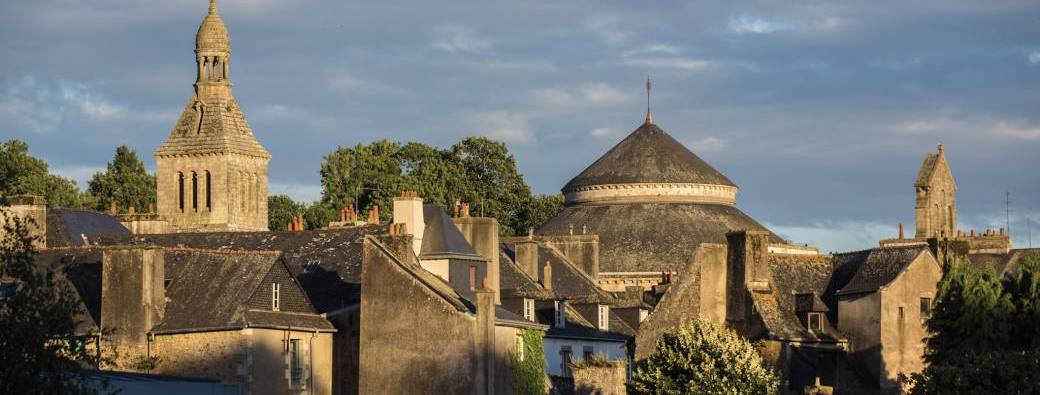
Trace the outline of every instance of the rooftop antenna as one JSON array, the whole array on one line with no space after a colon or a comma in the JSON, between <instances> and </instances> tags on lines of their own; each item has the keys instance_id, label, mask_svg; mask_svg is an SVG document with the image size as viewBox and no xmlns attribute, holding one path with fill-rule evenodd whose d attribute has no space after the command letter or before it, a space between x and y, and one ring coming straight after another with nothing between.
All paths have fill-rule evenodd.
<instances>
[{"instance_id":1,"label":"rooftop antenna","mask_svg":"<svg viewBox=\"0 0 1040 395\"><path fill-rule=\"evenodd\" d=\"M651 80L648 74L646 81L647 110L646 120L645 123L649 125L649 124L653 124L651 109L651 97L652 85Z\"/></svg>"}]
</instances>

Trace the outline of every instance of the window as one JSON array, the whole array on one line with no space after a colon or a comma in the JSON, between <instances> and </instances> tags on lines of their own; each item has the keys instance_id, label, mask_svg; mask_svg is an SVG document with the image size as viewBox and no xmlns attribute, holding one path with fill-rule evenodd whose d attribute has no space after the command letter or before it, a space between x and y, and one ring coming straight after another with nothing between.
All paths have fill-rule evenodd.
<instances>
[{"instance_id":1,"label":"window","mask_svg":"<svg viewBox=\"0 0 1040 395\"><path fill-rule=\"evenodd\" d=\"M524 307L523 314L524 318L531 321L535 321L535 302L533 299L529 299L525 298L523 301L524 303Z\"/></svg>"},{"instance_id":2,"label":"window","mask_svg":"<svg viewBox=\"0 0 1040 395\"><path fill-rule=\"evenodd\" d=\"M205 171L205 204L207 210L211 210L211 184L212 186L211 179L211 175L209 171Z\"/></svg>"},{"instance_id":3,"label":"window","mask_svg":"<svg viewBox=\"0 0 1040 395\"><path fill-rule=\"evenodd\" d=\"M584 346L583 349L583 356L584 360L589 361L593 358L593 355L594 351L592 346Z\"/></svg>"},{"instance_id":4,"label":"window","mask_svg":"<svg viewBox=\"0 0 1040 395\"><path fill-rule=\"evenodd\" d=\"M6 282L0 282L0 300L9 298L13 296L17 287L16 283Z\"/></svg>"},{"instance_id":5,"label":"window","mask_svg":"<svg viewBox=\"0 0 1040 395\"><path fill-rule=\"evenodd\" d=\"M929 318L931 315L931 298L927 297L920 297L920 317L923 319Z\"/></svg>"},{"instance_id":6,"label":"window","mask_svg":"<svg viewBox=\"0 0 1040 395\"><path fill-rule=\"evenodd\" d=\"M898 309L898 319L900 320L904 320L905 316L904 311L904 307L902 306L901 305Z\"/></svg>"},{"instance_id":7,"label":"window","mask_svg":"<svg viewBox=\"0 0 1040 395\"><path fill-rule=\"evenodd\" d=\"M192 207L194 211L198 211L198 177L196 172L192 172Z\"/></svg>"},{"instance_id":8,"label":"window","mask_svg":"<svg viewBox=\"0 0 1040 395\"><path fill-rule=\"evenodd\" d=\"M517 359L520 361L524 361L524 342L523 337L519 334L517 334L515 342Z\"/></svg>"},{"instance_id":9,"label":"window","mask_svg":"<svg viewBox=\"0 0 1040 395\"><path fill-rule=\"evenodd\" d=\"M289 339L289 372L290 386L293 388L300 388L303 383L303 370L299 339Z\"/></svg>"},{"instance_id":10,"label":"window","mask_svg":"<svg viewBox=\"0 0 1040 395\"><path fill-rule=\"evenodd\" d=\"M599 329L605 331L609 329L609 306L605 305L598 305L598 325Z\"/></svg>"},{"instance_id":11,"label":"window","mask_svg":"<svg viewBox=\"0 0 1040 395\"><path fill-rule=\"evenodd\" d=\"M280 284L276 283L272 283L272 311L280 311Z\"/></svg>"},{"instance_id":12,"label":"window","mask_svg":"<svg viewBox=\"0 0 1040 395\"><path fill-rule=\"evenodd\" d=\"M571 375L572 351L570 346L561 346L560 354L561 356L561 375L565 377L570 377Z\"/></svg>"},{"instance_id":13,"label":"window","mask_svg":"<svg viewBox=\"0 0 1040 395\"><path fill-rule=\"evenodd\" d=\"M819 332L823 331L823 314L816 312L809 312L807 322L808 320L808 329Z\"/></svg>"},{"instance_id":14,"label":"window","mask_svg":"<svg viewBox=\"0 0 1040 395\"><path fill-rule=\"evenodd\" d=\"M177 172L178 184L179 211L184 212L185 206L185 194L184 177L183 173Z\"/></svg>"},{"instance_id":15,"label":"window","mask_svg":"<svg viewBox=\"0 0 1040 395\"><path fill-rule=\"evenodd\" d=\"M556 327L561 328L565 328L566 319L564 310L566 305L566 301L555 301L555 313L554 322Z\"/></svg>"},{"instance_id":16,"label":"window","mask_svg":"<svg viewBox=\"0 0 1040 395\"><path fill-rule=\"evenodd\" d=\"M476 290L476 284L477 270L476 266L470 266L469 269L469 282L471 292Z\"/></svg>"}]
</instances>

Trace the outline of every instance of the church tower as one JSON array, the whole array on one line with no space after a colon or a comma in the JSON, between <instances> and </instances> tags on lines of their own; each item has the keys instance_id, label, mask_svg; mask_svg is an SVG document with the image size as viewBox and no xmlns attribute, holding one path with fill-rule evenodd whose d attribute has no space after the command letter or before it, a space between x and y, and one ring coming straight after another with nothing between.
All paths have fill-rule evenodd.
<instances>
[{"instance_id":1,"label":"church tower","mask_svg":"<svg viewBox=\"0 0 1040 395\"><path fill-rule=\"evenodd\" d=\"M916 192L915 220L916 230L915 238L949 237L956 237L956 186L952 173L945 157L943 145L940 144L936 153L930 153L926 155L914 185Z\"/></svg>"},{"instance_id":2,"label":"church tower","mask_svg":"<svg viewBox=\"0 0 1040 395\"><path fill-rule=\"evenodd\" d=\"M235 231L267 231L268 164L271 157L267 150L256 140L232 93L230 78L230 39L226 28L217 11L216 0L211 0L208 14L198 29L196 40L197 77L192 95L168 138L154 153L157 166L157 213L169 223L173 232Z\"/></svg>"}]
</instances>

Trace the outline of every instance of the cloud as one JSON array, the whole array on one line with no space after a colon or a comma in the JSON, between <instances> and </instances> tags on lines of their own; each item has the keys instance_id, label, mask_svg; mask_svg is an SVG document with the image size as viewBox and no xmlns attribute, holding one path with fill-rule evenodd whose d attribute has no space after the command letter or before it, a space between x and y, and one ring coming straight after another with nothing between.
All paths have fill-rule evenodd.
<instances>
[{"instance_id":1,"label":"cloud","mask_svg":"<svg viewBox=\"0 0 1040 395\"><path fill-rule=\"evenodd\" d=\"M715 152L723 149L727 146L724 141L716 137L708 137L690 142L688 145L693 152L703 153L704 152Z\"/></svg>"},{"instance_id":2,"label":"cloud","mask_svg":"<svg viewBox=\"0 0 1040 395\"><path fill-rule=\"evenodd\" d=\"M540 107L552 109L572 109L578 107L587 108L592 107L606 107L634 102L634 97L626 92L605 83L591 83L566 89L557 87L541 89L534 92L534 101Z\"/></svg>"},{"instance_id":3,"label":"cloud","mask_svg":"<svg viewBox=\"0 0 1040 395\"><path fill-rule=\"evenodd\" d=\"M8 85L0 100L0 117L13 122L20 128L28 129L31 133L46 134L54 132L57 127L64 119L64 112L60 105L60 99L56 97L53 91L42 86L32 77L25 77Z\"/></svg>"},{"instance_id":4,"label":"cloud","mask_svg":"<svg viewBox=\"0 0 1040 395\"><path fill-rule=\"evenodd\" d=\"M655 69L667 69L691 72L703 71L713 66L714 62L703 60L678 57L670 57L666 58L627 59L622 63L628 66Z\"/></svg>"},{"instance_id":5,"label":"cloud","mask_svg":"<svg viewBox=\"0 0 1040 395\"><path fill-rule=\"evenodd\" d=\"M1031 64L1035 64L1040 63L1040 49L1029 54L1028 59Z\"/></svg>"},{"instance_id":6,"label":"cloud","mask_svg":"<svg viewBox=\"0 0 1040 395\"><path fill-rule=\"evenodd\" d=\"M125 107L115 104L107 100L96 93L86 84L66 81L58 81L58 83L62 98L68 103L78 107L82 114L93 120L106 121L114 120L123 118L128 111Z\"/></svg>"},{"instance_id":7,"label":"cloud","mask_svg":"<svg viewBox=\"0 0 1040 395\"><path fill-rule=\"evenodd\" d=\"M659 44L654 44L644 47L642 47L627 51L622 54L623 57L629 57L638 55L653 54L677 55L682 52L682 48L675 45L657 43Z\"/></svg>"},{"instance_id":8,"label":"cloud","mask_svg":"<svg viewBox=\"0 0 1040 395\"><path fill-rule=\"evenodd\" d=\"M910 135L929 135L942 134L946 136L957 134L978 134L1001 137L1014 140L1040 141L1040 127L1021 119L1011 120L1005 118L987 117L968 119L956 119L944 117L911 120L897 123L890 127L897 132Z\"/></svg>"},{"instance_id":9,"label":"cloud","mask_svg":"<svg viewBox=\"0 0 1040 395\"><path fill-rule=\"evenodd\" d=\"M531 139L532 133L529 124L527 115L513 112L503 111L491 111L477 113L469 117L468 125L478 133L493 138L502 140L508 142L526 142Z\"/></svg>"},{"instance_id":10,"label":"cloud","mask_svg":"<svg viewBox=\"0 0 1040 395\"><path fill-rule=\"evenodd\" d=\"M1020 123L999 122L992 128L997 134L1019 140L1040 141L1040 127L1031 125L1027 125Z\"/></svg>"},{"instance_id":11,"label":"cloud","mask_svg":"<svg viewBox=\"0 0 1040 395\"><path fill-rule=\"evenodd\" d=\"M804 225L789 225L765 223L765 226L792 243L805 244L819 248L822 253L855 251L875 247L880 240L897 236L897 227L890 224L865 221L834 221L832 222L821 222Z\"/></svg>"},{"instance_id":12,"label":"cloud","mask_svg":"<svg viewBox=\"0 0 1040 395\"><path fill-rule=\"evenodd\" d=\"M906 121L892 126L897 131L909 134L934 134L942 131L960 127L959 123L948 118L936 118L932 119L925 119Z\"/></svg>"},{"instance_id":13,"label":"cloud","mask_svg":"<svg viewBox=\"0 0 1040 395\"><path fill-rule=\"evenodd\" d=\"M732 31L738 34L746 34L750 33L755 34L765 34L772 33L778 30L786 28L786 26L775 22L769 21L759 18L741 16L730 20L729 26Z\"/></svg>"},{"instance_id":14,"label":"cloud","mask_svg":"<svg viewBox=\"0 0 1040 395\"><path fill-rule=\"evenodd\" d=\"M611 138L620 135L620 130L613 128L597 128L592 130L591 130L589 134L595 137L600 138Z\"/></svg>"},{"instance_id":15,"label":"cloud","mask_svg":"<svg viewBox=\"0 0 1040 395\"><path fill-rule=\"evenodd\" d=\"M474 53L483 51L492 47L493 41L481 35L474 27L458 25L440 25L433 28L431 32L432 38L430 45L433 48L443 50L453 54L464 53Z\"/></svg>"}]
</instances>

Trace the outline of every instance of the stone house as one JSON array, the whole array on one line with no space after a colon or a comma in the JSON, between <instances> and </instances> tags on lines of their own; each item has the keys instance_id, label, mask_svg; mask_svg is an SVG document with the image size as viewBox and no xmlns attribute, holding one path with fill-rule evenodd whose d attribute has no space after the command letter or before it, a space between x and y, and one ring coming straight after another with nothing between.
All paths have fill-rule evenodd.
<instances>
[{"instance_id":1,"label":"stone house","mask_svg":"<svg viewBox=\"0 0 1040 395\"><path fill-rule=\"evenodd\" d=\"M331 394L332 358L331 349L333 325L316 313L299 284L292 278L280 253L259 251L238 252L142 246L58 247L42 250L37 257L37 264L59 268L82 302L81 333L85 336L101 336L100 352L109 359L103 370L147 370L152 373L212 379L239 386L246 393L304 393Z\"/></svg>"}]
</instances>

